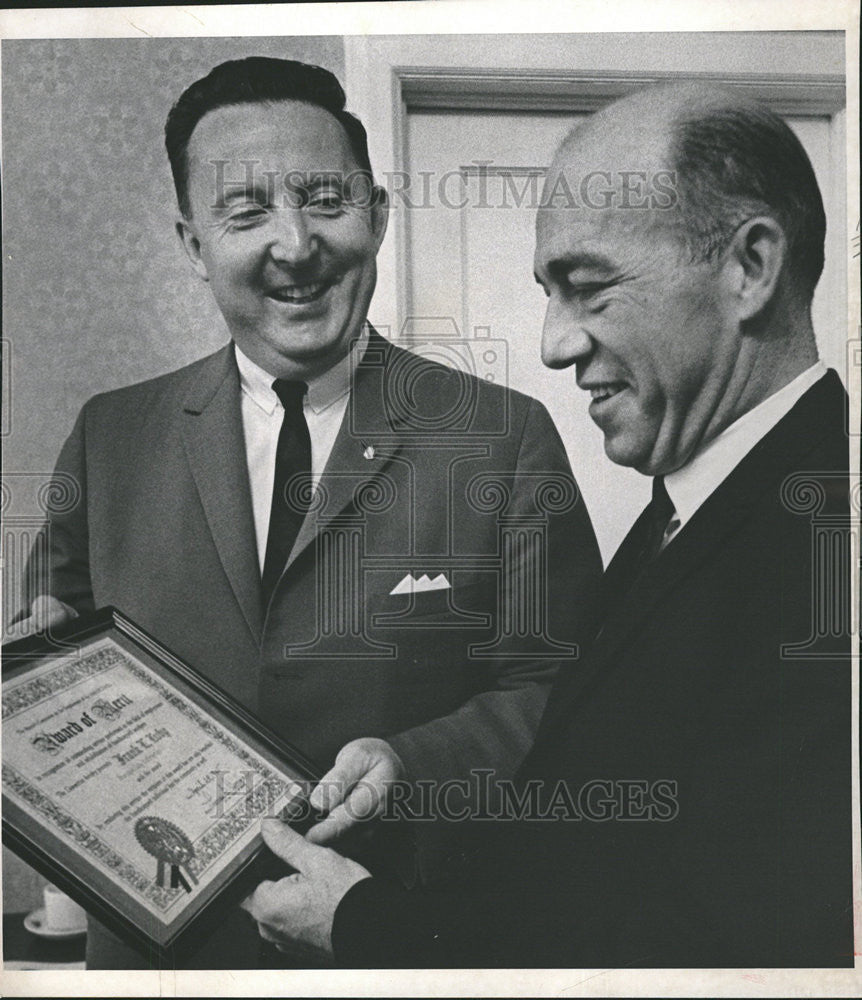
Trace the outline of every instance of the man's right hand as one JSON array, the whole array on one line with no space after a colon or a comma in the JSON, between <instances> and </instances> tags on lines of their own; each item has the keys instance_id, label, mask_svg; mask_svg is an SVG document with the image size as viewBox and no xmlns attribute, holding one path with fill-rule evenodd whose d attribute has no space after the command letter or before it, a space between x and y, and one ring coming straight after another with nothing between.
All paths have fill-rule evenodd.
<instances>
[{"instance_id":1,"label":"man's right hand","mask_svg":"<svg viewBox=\"0 0 862 1000\"><path fill-rule=\"evenodd\" d=\"M71 607L53 596L42 595L34 599L30 611L29 617L8 627L4 635L4 641L12 641L39 632L43 632L63 625L77 617L77 612Z\"/></svg>"},{"instance_id":2,"label":"man's right hand","mask_svg":"<svg viewBox=\"0 0 862 1000\"><path fill-rule=\"evenodd\" d=\"M377 738L359 738L345 745L338 754L332 768L322 777L310 796L310 803L313 808L327 812L327 816L308 830L305 837L309 843L327 846L382 812L393 785L404 778L404 765L397 753L385 740Z\"/></svg>"}]
</instances>

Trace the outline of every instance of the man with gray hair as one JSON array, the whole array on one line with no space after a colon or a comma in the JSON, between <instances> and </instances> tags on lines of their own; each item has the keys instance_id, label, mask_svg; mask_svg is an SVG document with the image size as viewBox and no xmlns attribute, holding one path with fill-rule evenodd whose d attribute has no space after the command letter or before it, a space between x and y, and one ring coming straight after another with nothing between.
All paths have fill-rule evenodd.
<instances>
[{"instance_id":1,"label":"man with gray hair","mask_svg":"<svg viewBox=\"0 0 862 1000\"><path fill-rule=\"evenodd\" d=\"M299 939L331 952L344 965L453 966L852 966L851 703L846 395L837 375L818 360L809 304L823 265L824 213L813 169L787 124L753 101L699 85L678 84L636 93L605 108L569 135L553 160L537 222L535 276L548 298L541 354L551 368L574 366L610 459L653 478L653 498L605 571L601 624L580 662L557 677L532 751L520 772L520 816L502 820L454 891L407 894L271 819L263 824L266 841L299 874L261 885L245 905L269 940ZM648 180L674 181L669 204L651 204L633 190L632 179ZM599 178L611 195L599 208L567 198L588 177ZM814 551L813 509L830 518L830 543Z\"/></svg>"}]
</instances>

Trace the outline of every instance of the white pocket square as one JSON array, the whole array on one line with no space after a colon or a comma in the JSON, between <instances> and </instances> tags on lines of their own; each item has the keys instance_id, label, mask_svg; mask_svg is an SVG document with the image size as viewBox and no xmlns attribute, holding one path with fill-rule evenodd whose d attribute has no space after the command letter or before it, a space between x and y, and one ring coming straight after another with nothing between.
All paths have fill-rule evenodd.
<instances>
[{"instance_id":1,"label":"white pocket square","mask_svg":"<svg viewBox=\"0 0 862 1000\"><path fill-rule=\"evenodd\" d=\"M416 593L440 590L451 589L451 586L445 574L441 573L432 579L426 574L416 578L409 573L390 591L390 595L395 595Z\"/></svg>"}]
</instances>

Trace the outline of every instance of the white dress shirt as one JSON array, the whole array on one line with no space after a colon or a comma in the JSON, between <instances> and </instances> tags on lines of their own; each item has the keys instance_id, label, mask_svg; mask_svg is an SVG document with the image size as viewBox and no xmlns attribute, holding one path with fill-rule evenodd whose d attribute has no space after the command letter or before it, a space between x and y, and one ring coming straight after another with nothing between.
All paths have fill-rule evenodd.
<instances>
[{"instance_id":1,"label":"white dress shirt","mask_svg":"<svg viewBox=\"0 0 862 1000\"><path fill-rule=\"evenodd\" d=\"M697 510L728 476L745 456L792 408L808 389L826 373L825 365L820 360L792 381L736 420L693 456L686 465L664 476L664 483L675 510L664 536L663 545L667 544L685 525Z\"/></svg>"},{"instance_id":2,"label":"white dress shirt","mask_svg":"<svg viewBox=\"0 0 862 1000\"><path fill-rule=\"evenodd\" d=\"M241 389L241 411L259 564L263 572L271 509L277 444L285 410L272 387L274 378L249 358L234 344ZM311 443L312 483L317 484L328 460L347 408L352 370L364 354L368 341L368 329L364 327L350 354L320 376L307 380L308 390L302 403Z\"/></svg>"}]
</instances>

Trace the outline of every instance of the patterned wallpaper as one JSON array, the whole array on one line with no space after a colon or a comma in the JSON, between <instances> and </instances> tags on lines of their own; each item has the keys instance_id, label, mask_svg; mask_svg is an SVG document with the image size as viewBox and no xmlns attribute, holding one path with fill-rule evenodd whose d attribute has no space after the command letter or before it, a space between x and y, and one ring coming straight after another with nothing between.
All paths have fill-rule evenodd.
<instances>
[{"instance_id":1,"label":"patterned wallpaper","mask_svg":"<svg viewBox=\"0 0 862 1000\"><path fill-rule=\"evenodd\" d=\"M343 42L340 36L272 38L14 40L3 42L4 336L11 344L11 432L4 442L6 468L24 472L50 468L81 404L94 393L163 373L205 354L225 341L228 334L205 286L194 277L173 230L175 200L163 139L165 114L184 88L222 60L255 54L295 58L323 65L343 78Z\"/></svg>"}]
</instances>

